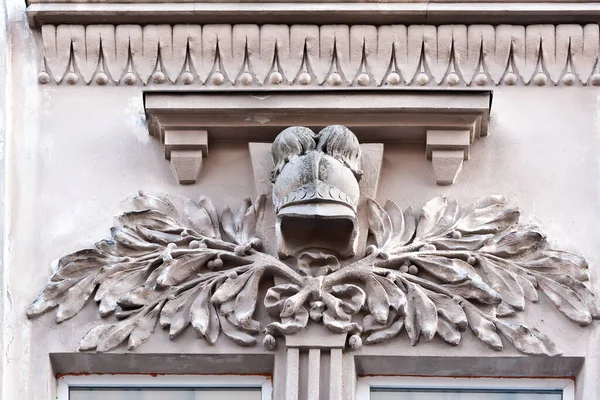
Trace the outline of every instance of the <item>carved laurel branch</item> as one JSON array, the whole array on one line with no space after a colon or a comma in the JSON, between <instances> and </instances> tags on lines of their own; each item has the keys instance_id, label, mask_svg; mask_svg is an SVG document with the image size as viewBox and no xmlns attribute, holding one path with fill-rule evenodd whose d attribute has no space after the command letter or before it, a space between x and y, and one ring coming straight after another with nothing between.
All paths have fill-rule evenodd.
<instances>
[{"instance_id":1,"label":"carved laurel branch","mask_svg":"<svg viewBox=\"0 0 600 400\"><path fill-rule=\"evenodd\" d=\"M265 198L261 197L253 204L247 198L235 215L227 206L219 217L211 202L203 197L197 204L189 199L171 196L152 196L141 193L133 200L137 210L121 215L118 226L111 229L112 240L98 242L95 249L84 250L61 258L49 284L28 310L27 315L32 318L58 306L56 321L61 322L76 315L93 295L102 318L114 314L117 320L92 328L80 342L80 350L107 351L128 340L128 349L134 349L149 338L158 322L174 338L190 325L201 338L214 345L221 332L240 345L252 345L261 325L254 317L261 278L276 274L283 283L269 288L264 299L265 308L275 321L265 327L264 345L271 349L275 344L274 335L295 333L305 328L309 320L320 321L332 331L351 333L349 344L356 348L362 344L361 334L366 334L366 345L388 340L405 330L413 345L423 336L428 341L436 335L455 346L468 326L479 339L498 351L503 348L501 334L520 351L531 354L561 354L549 338L535 329L503 319L525 308L525 299L537 302L538 288L569 318L583 326L600 317L600 307L593 294L582 282L588 279L585 260L570 253L547 249L544 236L535 229L518 223L519 211L500 197L486 197L461 213L456 201L438 197L426 204L417 224L411 209L402 212L392 201L382 207L373 201L369 202L370 232L375 242L366 257L340 269L338 260L332 256L315 257L321 265L311 277L309 264L316 259L310 255L300 256L297 272L274 257L259 251L261 244L255 234L256 224L263 211Z\"/></svg>"}]
</instances>

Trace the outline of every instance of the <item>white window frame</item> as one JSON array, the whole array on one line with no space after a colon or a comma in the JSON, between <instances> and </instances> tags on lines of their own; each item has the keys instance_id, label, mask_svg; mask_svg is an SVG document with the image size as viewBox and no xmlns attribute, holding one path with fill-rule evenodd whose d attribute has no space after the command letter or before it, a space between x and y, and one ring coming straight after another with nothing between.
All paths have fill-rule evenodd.
<instances>
[{"instance_id":1,"label":"white window frame","mask_svg":"<svg viewBox=\"0 0 600 400\"><path fill-rule=\"evenodd\" d=\"M384 376L378 376L374 377L359 377L357 381L357 400L370 400L371 388L384 389L483 389L495 390L528 389L534 390L539 389L545 389L562 390L562 400L575 400L575 389L574 381L569 379L545 379L523 378L463 378L441 377Z\"/></svg>"},{"instance_id":2,"label":"white window frame","mask_svg":"<svg viewBox=\"0 0 600 400\"><path fill-rule=\"evenodd\" d=\"M94 374L90 375L67 375L60 377L57 381L57 400L69 400L69 388L83 387L94 388L214 388L261 388L261 400L272 400L272 380L270 376L248 375L165 375L159 374L155 376L151 375L117 374Z\"/></svg>"}]
</instances>

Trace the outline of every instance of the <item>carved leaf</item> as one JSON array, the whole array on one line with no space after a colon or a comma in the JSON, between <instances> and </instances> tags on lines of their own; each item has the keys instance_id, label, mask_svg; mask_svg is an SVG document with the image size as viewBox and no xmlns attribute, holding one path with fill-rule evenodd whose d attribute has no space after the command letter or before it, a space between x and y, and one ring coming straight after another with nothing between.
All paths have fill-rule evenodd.
<instances>
[{"instance_id":1,"label":"carved leaf","mask_svg":"<svg viewBox=\"0 0 600 400\"><path fill-rule=\"evenodd\" d=\"M115 263L123 259L121 259L107 254L97 249L86 249L68 255L61 258L57 261L56 266L57 272L52 276L51 281L55 282L67 279L81 277L95 273L100 270L103 266Z\"/></svg>"},{"instance_id":2,"label":"carved leaf","mask_svg":"<svg viewBox=\"0 0 600 400\"><path fill-rule=\"evenodd\" d=\"M379 249L382 249L391 238L392 230L392 222L388 214L378 203L371 199L368 199L368 209L369 213L368 215L370 232L374 237L376 244Z\"/></svg>"},{"instance_id":3,"label":"carved leaf","mask_svg":"<svg viewBox=\"0 0 600 400\"><path fill-rule=\"evenodd\" d=\"M146 273L144 269L140 268L132 271L124 271L113 275L105 280L99 287L96 298L100 300L99 311L101 316L106 316L112 313L117 308L117 303L121 296L133 288L136 287L144 282L146 278Z\"/></svg>"},{"instance_id":4,"label":"carved leaf","mask_svg":"<svg viewBox=\"0 0 600 400\"><path fill-rule=\"evenodd\" d=\"M416 232L416 238L421 239L442 235L449 231L454 224L458 215L458 203L455 201L448 202L448 199L444 197L439 197L433 199L426 203L422 210Z\"/></svg>"},{"instance_id":5,"label":"carved leaf","mask_svg":"<svg viewBox=\"0 0 600 400\"><path fill-rule=\"evenodd\" d=\"M415 222L413 210L409 208L402 212L395 202L387 201L384 209L374 200L368 199L369 213L369 230L375 241L377 248L385 252L391 253L395 252L405 245L410 242L415 232Z\"/></svg>"},{"instance_id":6,"label":"carved leaf","mask_svg":"<svg viewBox=\"0 0 600 400\"><path fill-rule=\"evenodd\" d=\"M212 238L217 236L215 228L214 220L206 209L197 204L189 198L185 198L183 208L186 219L190 227L201 235ZM213 207L209 200L204 203L209 203L209 207Z\"/></svg>"},{"instance_id":7,"label":"carved leaf","mask_svg":"<svg viewBox=\"0 0 600 400\"><path fill-rule=\"evenodd\" d=\"M240 275L236 275L235 277L230 277L216 290L211 298L211 301L216 304L220 304L234 298L242 289L248 280L253 274L253 271L248 271Z\"/></svg>"},{"instance_id":8,"label":"carved leaf","mask_svg":"<svg viewBox=\"0 0 600 400\"><path fill-rule=\"evenodd\" d=\"M496 327L492 321L482 315L480 311L474 306L467 302L462 302L462 306L466 314L469 326L475 335L482 341L490 346L493 350L499 351L503 349L502 341L496 332Z\"/></svg>"},{"instance_id":9,"label":"carved leaf","mask_svg":"<svg viewBox=\"0 0 600 400\"><path fill-rule=\"evenodd\" d=\"M580 281L585 281L589 280L588 269L588 265L584 258L568 252L544 249L536 252L526 253L514 261L524 268L543 273L563 274L568 275Z\"/></svg>"},{"instance_id":10,"label":"carved leaf","mask_svg":"<svg viewBox=\"0 0 600 400\"><path fill-rule=\"evenodd\" d=\"M210 287L206 286L196 298L193 303L190 310L190 317L193 328L199 337L203 337L209 344L213 345L215 344L219 334L220 326L218 315L216 309L210 302Z\"/></svg>"},{"instance_id":11,"label":"carved leaf","mask_svg":"<svg viewBox=\"0 0 600 400\"><path fill-rule=\"evenodd\" d=\"M512 345L519 350L527 354L544 355L554 356L563 354L563 352L557 348L555 344L545 335L534 328L529 328L521 324L498 320L494 320L495 325L502 335L507 338Z\"/></svg>"},{"instance_id":12,"label":"carved leaf","mask_svg":"<svg viewBox=\"0 0 600 400\"><path fill-rule=\"evenodd\" d=\"M443 237L437 238L431 242L437 249L444 250L460 250L475 251L481 249L484 245L493 235L489 234L490 235L466 235L459 238L449 237Z\"/></svg>"},{"instance_id":13,"label":"carved leaf","mask_svg":"<svg viewBox=\"0 0 600 400\"><path fill-rule=\"evenodd\" d=\"M219 220L217 211L210 199L204 196L201 196L198 201L199 206L207 212L211 222L213 229L214 235L213 237L220 239L221 237L219 225Z\"/></svg>"},{"instance_id":14,"label":"carved leaf","mask_svg":"<svg viewBox=\"0 0 600 400\"><path fill-rule=\"evenodd\" d=\"M128 350L134 350L145 342L151 336L155 329L159 313L161 308L161 303L153 308L150 312L139 318L133 331L129 336L128 345Z\"/></svg>"},{"instance_id":15,"label":"carved leaf","mask_svg":"<svg viewBox=\"0 0 600 400\"><path fill-rule=\"evenodd\" d=\"M453 299L445 295L428 291L426 291L427 295L433 302L437 309L438 314L454 325L459 331L464 331L468 325L468 322L465 314L459 303Z\"/></svg>"},{"instance_id":16,"label":"carved leaf","mask_svg":"<svg viewBox=\"0 0 600 400\"><path fill-rule=\"evenodd\" d=\"M458 345L461 339L461 333L454 324L448 321L444 318L438 318L437 332L436 330L437 335L441 337L444 341L454 346Z\"/></svg>"},{"instance_id":17,"label":"carved leaf","mask_svg":"<svg viewBox=\"0 0 600 400\"><path fill-rule=\"evenodd\" d=\"M437 314L437 310L434 303L429 299L424 291L420 286L407 282L406 285L408 291L407 295L408 299L405 321L405 327L409 337L413 346L417 343L421 334L429 341L434 337L437 327L438 318Z\"/></svg>"},{"instance_id":18,"label":"carved leaf","mask_svg":"<svg viewBox=\"0 0 600 400\"><path fill-rule=\"evenodd\" d=\"M538 247L543 245L545 240L545 236L535 230L529 230L521 226L519 230L513 230L494 237L490 241L487 245L482 248L481 251L493 254L500 257L513 257L521 254L527 251L534 250Z\"/></svg>"},{"instance_id":19,"label":"carved leaf","mask_svg":"<svg viewBox=\"0 0 600 400\"><path fill-rule=\"evenodd\" d=\"M420 256L411 257L410 259L413 263L437 278L448 283L458 283L467 280L469 276L468 272L470 265L460 259L448 258L442 256L428 255L418 255Z\"/></svg>"},{"instance_id":20,"label":"carved leaf","mask_svg":"<svg viewBox=\"0 0 600 400\"><path fill-rule=\"evenodd\" d=\"M188 280L197 274L201 269L213 256L213 252L207 252L205 253L187 254L167 263L166 267L157 279L156 285L163 288L177 285Z\"/></svg>"},{"instance_id":21,"label":"carved leaf","mask_svg":"<svg viewBox=\"0 0 600 400\"><path fill-rule=\"evenodd\" d=\"M170 324L169 337L171 340L184 331L186 327L190 324L191 318L191 309L194 302L199 293L199 289L195 288L185 292L175 299L168 301L173 303L175 307L172 312L172 315L170 319Z\"/></svg>"},{"instance_id":22,"label":"carved leaf","mask_svg":"<svg viewBox=\"0 0 600 400\"><path fill-rule=\"evenodd\" d=\"M89 299L96 286L94 282L94 275L89 275L70 288L60 303L56 316L56 322L59 323L73 317L82 309Z\"/></svg>"},{"instance_id":23,"label":"carved leaf","mask_svg":"<svg viewBox=\"0 0 600 400\"><path fill-rule=\"evenodd\" d=\"M565 286L566 286L573 290L582 301L587 307L593 319L600 319L600 302L599 300L590 289L587 288L584 284L568 275L561 274L563 275L553 275L548 277L554 280Z\"/></svg>"},{"instance_id":24,"label":"carved leaf","mask_svg":"<svg viewBox=\"0 0 600 400\"><path fill-rule=\"evenodd\" d=\"M230 240L241 245L245 245L251 242L255 237L255 232L256 226L264 211L265 205L265 195L260 195L253 206L250 198L245 198L242 203L238 212L234 215L229 207L224 207L221 216L221 223L224 231Z\"/></svg>"},{"instance_id":25,"label":"carved leaf","mask_svg":"<svg viewBox=\"0 0 600 400\"><path fill-rule=\"evenodd\" d=\"M35 317L44 313L60 304L65 294L70 288L79 283L81 279L74 278L55 282L50 281L44 290L29 307L26 313L29 318Z\"/></svg>"},{"instance_id":26,"label":"carved leaf","mask_svg":"<svg viewBox=\"0 0 600 400\"><path fill-rule=\"evenodd\" d=\"M105 334L110 330L114 328L114 324L104 324L95 327L89 330L84 336L79 343L78 351L83 351L94 350L97 346L101 336Z\"/></svg>"},{"instance_id":27,"label":"carved leaf","mask_svg":"<svg viewBox=\"0 0 600 400\"><path fill-rule=\"evenodd\" d=\"M487 257L479 257L478 260L490 285L500 296L504 301L519 310L523 310L525 305L525 300L523 291L515 275L510 271L505 269L499 264L492 259Z\"/></svg>"},{"instance_id":28,"label":"carved leaf","mask_svg":"<svg viewBox=\"0 0 600 400\"><path fill-rule=\"evenodd\" d=\"M148 194L142 191L139 191L137 196L133 197L133 203L137 210L154 210L159 211L172 218L177 218L178 214L177 210L173 204L166 195L160 195Z\"/></svg>"},{"instance_id":29,"label":"carved leaf","mask_svg":"<svg viewBox=\"0 0 600 400\"><path fill-rule=\"evenodd\" d=\"M365 340L365 344L374 344L389 340L398 335L402 329L404 325L404 320L405 319L401 318L396 320L386 328L378 330L370 334Z\"/></svg>"},{"instance_id":30,"label":"carved leaf","mask_svg":"<svg viewBox=\"0 0 600 400\"><path fill-rule=\"evenodd\" d=\"M251 319L254 313L257 301L259 284L262 277L262 271L256 271L251 276L246 283L243 289L240 291L235 300L235 315L240 324L244 324Z\"/></svg>"},{"instance_id":31,"label":"carved leaf","mask_svg":"<svg viewBox=\"0 0 600 400\"><path fill-rule=\"evenodd\" d=\"M137 321L133 318L129 318L114 325L102 333L99 337L96 347L96 352L105 352L111 350L124 342L135 328Z\"/></svg>"},{"instance_id":32,"label":"carved leaf","mask_svg":"<svg viewBox=\"0 0 600 400\"><path fill-rule=\"evenodd\" d=\"M132 228L143 227L153 230L171 233L180 233L184 228L174 219L159 211L153 210L143 210L141 211L134 211L123 213L118 219L124 227Z\"/></svg>"},{"instance_id":33,"label":"carved leaf","mask_svg":"<svg viewBox=\"0 0 600 400\"><path fill-rule=\"evenodd\" d=\"M464 234L479 234L498 233L508 228L516 223L520 215L518 209L507 206L505 197L499 196L488 196L478 201L471 206L470 210L466 212L464 216L460 218L456 225L456 229Z\"/></svg>"},{"instance_id":34,"label":"carved leaf","mask_svg":"<svg viewBox=\"0 0 600 400\"><path fill-rule=\"evenodd\" d=\"M538 280L539 286L546 295L565 316L582 326L590 325L592 321L592 317L586 305L572 289L545 276L539 275Z\"/></svg>"},{"instance_id":35,"label":"carved leaf","mask_svg":"<svg viewBox=\"0 0 600 400\"><path fill-rule=\"evenodd\" d=\"M220 314L218 316L223 334L232 340L236 343L243 346L249 346L253 345L257 341L255 337L248 334L239 330L226 318Z\"/></svg>"},{"instance_id":36,"label":"carved leaf","mask_svg":"<svg viewBox=\"0 0 600 400\"><path fill-rule=\"evenodd\" d=\"M382 285L374 276L370 276L366 283L366 291L369 295L367 297L367 304L369 311L375 318L381 324L385 323L388 319L389 314L390 302L386 291Z\"/></svg>"},{"instance_id":37,"label":"carved leaf","mask_svg":"<svg viewBox=\"0 0 600 400\"><path fill-rule=\"evenodd\" d=\"M457 284L447 284L443 285L445 289L456 295L469 299L477 300L485 304L499 304L502 300L499 294L484 282L477 276L471 276L471 279L465 281Z\"/></svg>"}]
</instances>

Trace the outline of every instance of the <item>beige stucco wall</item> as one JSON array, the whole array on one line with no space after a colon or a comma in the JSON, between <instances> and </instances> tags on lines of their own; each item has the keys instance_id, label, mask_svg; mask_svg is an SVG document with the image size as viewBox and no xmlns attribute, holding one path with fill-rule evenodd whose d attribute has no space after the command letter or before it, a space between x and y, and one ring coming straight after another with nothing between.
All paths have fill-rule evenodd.
<instances>
[{"instance_id":1,"label":"beige stucco wall","mask_svg":"<svg viewBox=\"0 0 600 400\"><path fill-rule=\"evenodd\" d=\"M125 205L126 198L140 189L186 195L196 198L201 194L211 197L218 204L235 206L241 198L255 194L247 144L212 141L199 183L184 187L175 183L159 142L146 133L141 88L37 85L36 76L40 53L38 36L25 24L23 5L11 4L11 129L7 133L6 194L3 313L4 324L2 399L51 399L55 372L50 363L49 353L74 353L81 336L96 322L96 311L91 303L81 315L56 327L51 314L30 322L24 312L50 276L52 259L87 246L106 236L113 218ZM435 186L430 162L425 159L424 144L386 144L378 197L418 208L430 198L444 194L467 204L477 197L497 193L506 195L521 207L525 215L542 224L555 246L581 254L589 260L595 293L600 296L600 258L597 223L600 218L600 88L505 87L494 90L489 136L477 141L457 183L448 187ZM577 377L577 399L594 399L600 391L600 326L597 321L589 328L577 327L542 300L518 317L550 335L569 357L587 357L582 371ZM457 357L456 368L470 369L462 357L496 358L503 369L526 358L509 346L499 354L466 334L458 348L449 347L437 340L412 347L400 338L389 344L363 348L356 354L416 357ZM164 332L157 332L136 354L176 354L226 353L271 354L259 346L242 350L223 337L214 349L197 340L190 331L171 343ZM159 370L195 372L194 366L170 359L145 366L146 372ZM95 368L88 358L80 364ZM480 375L493 374L488 371L477 371ZM281 389L276 381L276 398Z\"/></svg>"}]
</instances>

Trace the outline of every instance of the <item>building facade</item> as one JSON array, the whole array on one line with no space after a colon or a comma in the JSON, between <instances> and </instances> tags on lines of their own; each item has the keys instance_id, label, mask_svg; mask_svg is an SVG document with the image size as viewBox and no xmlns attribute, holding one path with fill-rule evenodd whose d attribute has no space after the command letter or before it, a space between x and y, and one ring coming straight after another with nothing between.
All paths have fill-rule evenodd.
<instances>
[{"instance_id":1,"label":"building facade","mask_svg":"<svg viewBox=\"0 0 600 400\"><path fill-rule=\"evenodd\" d=\"M592 2L276 2L102 1L4 0L0 63L3 107L4 169L1 363L1 399L311 399L470 399L484 395L493 399L600 400L599 255L598 248L600 119L600 4Z\"/></svg>"}]
</instances>

